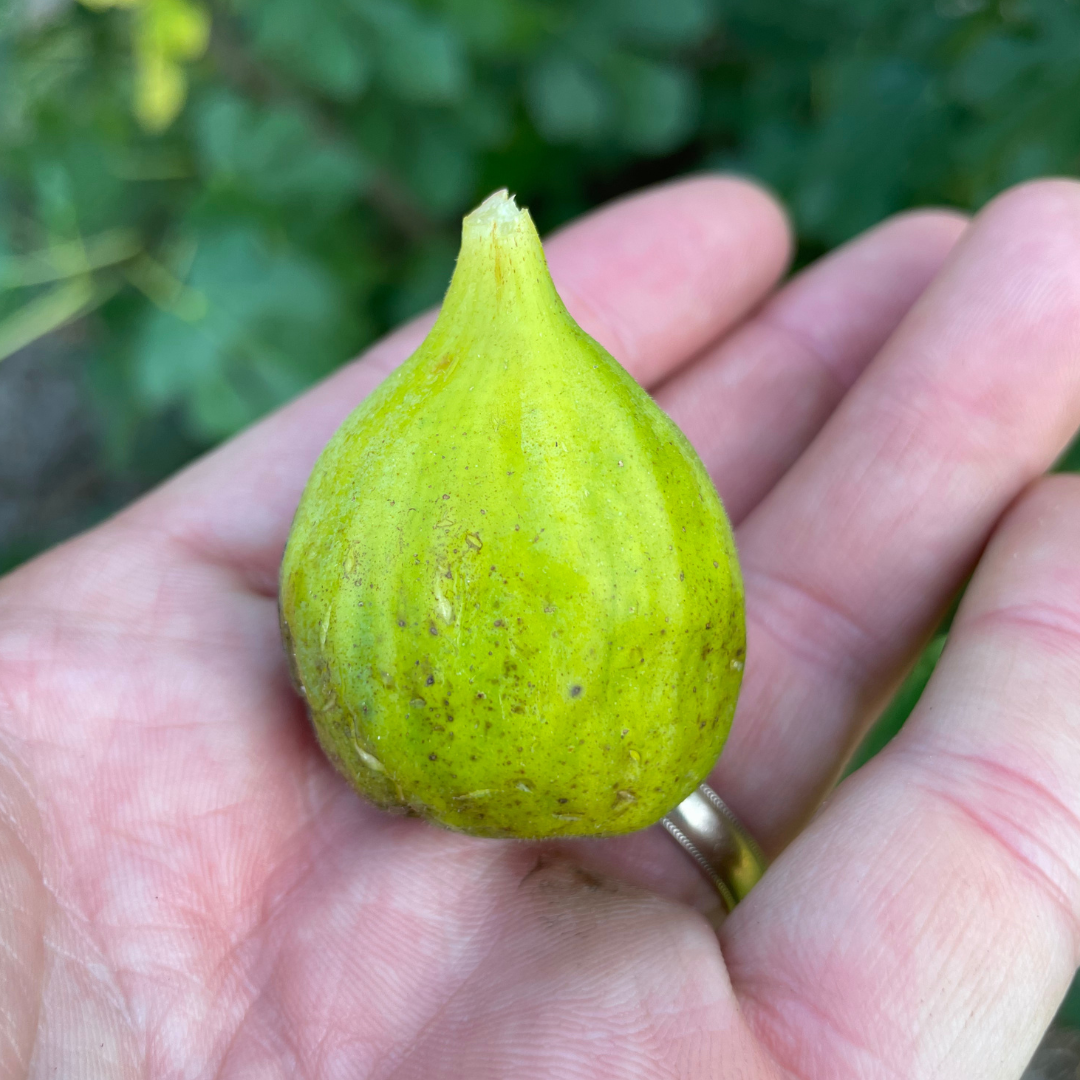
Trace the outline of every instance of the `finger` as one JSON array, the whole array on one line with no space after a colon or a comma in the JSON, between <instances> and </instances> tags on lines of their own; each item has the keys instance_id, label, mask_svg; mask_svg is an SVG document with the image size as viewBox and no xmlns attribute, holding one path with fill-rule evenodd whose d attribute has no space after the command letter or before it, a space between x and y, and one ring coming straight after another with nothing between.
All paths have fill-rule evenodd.
<instances>
[{"instance_id":1,"label":"finger","mask_svg":"<svg viewBox=\"0 0 1080 1080\"><path fill-rule=\"evenodd\" d=\"M1062 999L1080 958L1080 567L1075 556L1080 527L1080 479L1058 476L1041 482L1009 514L982 560L952 629L948 646L916 712L886 751L848 780L809 830L782 856L721 932L725 956L745 1014L781 1066L802 1077L869 1076L1007 1078L1018 1077Z\"/></svg>"},{"instance_id":2,"label":"finger","mask_svg":"<svg viewBox=\"0 0 1080 1080\"><path fill-rule=\"evenodd\" d=\"M814 443L738 530L749 612L747 677L729 744L713 779L761 842L776 851L792 836L833 782L845 758L930 631L973 563L998 517L1021 489L1053 461L1080 422L1080 185L1069 182L1046 182L1018 188L995 201L975 220L950 261L846 398Z\"/></svg>"},{"instance_id":3,"label":"finger","mask_svg":"<svg viewBox=\"0 0 1080 1080\"><path fill-rule=\"evenodd\" d=\"M606 347L643 387L652 388L727 331L762 301L787 267L793 245L788 223L777 203L761 189L742 180L720 177L700 177L665 185L619 200L555 233L545 244L546 257L560 295L582 328Z\"/></svg>"},{"instance_id":4,"label":"finger","mask_svg":"<svg viewBox=\"0 0 1080 1080\"><path fill-rule=\"evenodd\" d=\"M765 308L690 367L679 372L656 392L657 400L699 451L733 521L739 522L791 466L821 428L845 392L879 350L939 270L967 224L963 215L944 211L924 211L897 216L811 266L766 303Z\"/></svg>"},{"instance_id":5,"label":"finger","mask_svg":"<svg viewBox=\"0 0 1080 1080\"><path fill-rule=\"evenodd\" d=\"M575 318L646 384L684 363L759 303L785 268L791 246L786 221L776 203L757 187L739 180L705 177L665 185L615 203L564 229L550 241L547 251L555 282ZM349 411L421 342L432 316L394 334L362 358L195 466L162 490L140 511L216 561L240 566L267 591L272 590L283 545L300 493L319 451Z\"/></svg>"}]
</instances>

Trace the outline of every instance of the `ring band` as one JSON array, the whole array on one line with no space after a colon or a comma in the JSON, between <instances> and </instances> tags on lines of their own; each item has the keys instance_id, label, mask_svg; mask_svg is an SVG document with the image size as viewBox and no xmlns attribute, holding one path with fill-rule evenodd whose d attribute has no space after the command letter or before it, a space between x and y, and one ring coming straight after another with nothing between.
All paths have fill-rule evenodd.
<instances>
[{"instance_id":1,"label":"ring band","mask_svg":"<svg viewBox=\"0 0 1080 1080\"><path fill-rule=\"evenodd\" d=\"M697 863L719 892L729 913L762 876L767 864L758 845L716 793L704 783L661 820L664 828Z\"/></svg>"}]
</instances>

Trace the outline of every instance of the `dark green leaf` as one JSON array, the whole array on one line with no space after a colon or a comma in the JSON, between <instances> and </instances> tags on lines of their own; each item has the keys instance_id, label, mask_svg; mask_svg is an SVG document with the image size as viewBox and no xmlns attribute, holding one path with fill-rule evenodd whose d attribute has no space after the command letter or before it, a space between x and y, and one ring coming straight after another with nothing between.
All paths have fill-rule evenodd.
<instances>
[{"instance_id":1,"label":"dark green leaf","mask_svg":"<svg viewBox=\"0 0 1080 1080\"><path fill-rule=\"evenodd\" d=\"M553 53L543 58L527 73L525 89L530 112L542 135L554 143L569 142L591 143L599 140L606 130L614 112L613 96L605 86L597 72L567 53Z\"/></svg>"}]
</instances>

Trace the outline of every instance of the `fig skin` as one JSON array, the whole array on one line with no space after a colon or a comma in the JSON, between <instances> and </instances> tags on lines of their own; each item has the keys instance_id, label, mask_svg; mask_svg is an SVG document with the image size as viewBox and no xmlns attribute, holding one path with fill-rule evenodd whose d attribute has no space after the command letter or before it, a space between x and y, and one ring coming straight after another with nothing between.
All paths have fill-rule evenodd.
<instances>
[{"instance_id":1,"label":"fig skin","mask_svg":"<svg viewBox=\"0 0 1080 1080\"><path fill-rule=\"evenodd\" d=\"M705 469L684 436L615 360L573 322L551 283L538 235L527 212L499 191L465 219L458 263L438 320L419 349L348 417L321 454L300 502L281 567L280 610L293 675L327 756L362 795L383 808L416 814L449 828L481 836L531 838L616 835L650 826L683 799L709 774L731 726L745 655L743 592L731 528Z\"/></svg>"}]
</instances>

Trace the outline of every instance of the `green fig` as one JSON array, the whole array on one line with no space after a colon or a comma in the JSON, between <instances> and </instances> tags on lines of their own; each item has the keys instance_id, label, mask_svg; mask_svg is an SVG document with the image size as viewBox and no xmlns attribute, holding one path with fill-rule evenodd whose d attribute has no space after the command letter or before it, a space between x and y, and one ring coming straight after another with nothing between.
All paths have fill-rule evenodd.
<instances>
[{"instance_id":1,"label":"green fig","mask_svg":"<svg viewBox=\"0 0 1080 1080\"><path fill-rule=\"evenodd\" d=\"M280 606L285 647L323 749L358 791L376 804L479 836L530 838L615 835L650 826L685 798L710 771L728 734L741 679L745 645L742 584L730 525L704 467L683 435L617 362L572 320L553 286L532 218L501 190L464 219L461 253L438 319L419 349L348 417L319 457L299 505L281 567Z\"/></svg>"}]
</instances>

